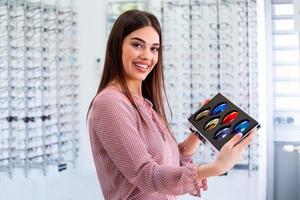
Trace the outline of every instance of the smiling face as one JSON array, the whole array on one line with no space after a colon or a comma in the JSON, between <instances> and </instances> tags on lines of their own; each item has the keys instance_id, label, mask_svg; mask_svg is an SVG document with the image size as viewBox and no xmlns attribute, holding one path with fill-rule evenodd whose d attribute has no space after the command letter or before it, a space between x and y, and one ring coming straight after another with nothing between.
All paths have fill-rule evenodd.
<instances>
[{"instance_id":1,"label":"smiling face","mask_svg":"<svg viewBox=\"0 0 300 200\"><path fill-rule=\"evenodd\" d=\"M126 80L127 84L140 84L147 76L151 71L158 61L159 51L160 46L159 42L159 35L153 27L147 26L136 30L132 32L124 38L122 49L122 62L124 67L125 75Z\"/></svg>"}]
</instances>

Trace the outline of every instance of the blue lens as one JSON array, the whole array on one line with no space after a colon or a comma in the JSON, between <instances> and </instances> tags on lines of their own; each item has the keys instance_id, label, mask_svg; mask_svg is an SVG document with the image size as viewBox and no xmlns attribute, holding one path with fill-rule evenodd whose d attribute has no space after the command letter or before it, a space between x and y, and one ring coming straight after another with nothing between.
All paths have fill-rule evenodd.
<instances>
[{"instance_id":1,"label":"blue lens","mask_svg":"<svg viewBox=\"0 0 300 200\"><path fill-rule=\"evenodd\" d=\"M250 125L249 120L244 120L242 121L238 124L236 125L233 132L236 133L244 133L245 131L249 126Z\"/></svg>"},{"instance_id":2,"label":"blue lens","mask_svg":"<svg viewBox=\"0 0 300 200\"><path fill-rule=\"evenodd\" d=\"M227 103L222 103L218 105L213 109L212 114L212 115L216 115L224 111L227 107L228 106Z\"/></svg>"},{"instance_id":3,"label":"blue lens","mask_svg":"<svg viewBox=\"0 0 300 200\"><path fill-rule=\"evenodd\" d=\"M229 135L230 131L230 128L224 128L220 130L214 135L214 139L216 140L220 140L224 138L228 135Z\"/></svg>"}]
</instances>

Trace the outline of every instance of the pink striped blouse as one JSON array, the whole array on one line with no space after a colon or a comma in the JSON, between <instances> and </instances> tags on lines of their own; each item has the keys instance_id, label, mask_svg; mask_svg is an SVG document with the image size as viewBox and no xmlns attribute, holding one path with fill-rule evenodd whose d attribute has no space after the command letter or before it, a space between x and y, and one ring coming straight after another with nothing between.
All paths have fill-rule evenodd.
<instances>
[{"instance_id":1,"label":"pink striped blouse","mask_svg":"<svg viewBox=\"0 0 300 200\"><path fill-rule=\"evenodd\" d=\"M200 188L206 186L206 182L196 180L197 172L197 165L193 165L191 156L182 156L179 151L178 144L168 130L158 114L152 107L152 103L148 100L144 98L136 96L133 97L143 117L148 122L147 126L143 123L138 113L124 94L119 91L113 86L109 86L100 93L95 99L89 117L89 129L91 146L98 177L105 199L114 200L124 199L163 200L173 200L178 195L189 193L195 196L200 196Z\"/></svg>"}]
</instances>

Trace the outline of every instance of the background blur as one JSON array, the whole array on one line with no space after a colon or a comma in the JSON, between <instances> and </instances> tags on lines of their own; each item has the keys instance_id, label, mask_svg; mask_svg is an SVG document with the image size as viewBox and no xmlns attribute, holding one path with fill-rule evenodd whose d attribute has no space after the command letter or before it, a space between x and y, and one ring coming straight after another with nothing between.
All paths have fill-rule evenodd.
<instances>
[{"instance_id":1,"label":"background blur","mask_svg":"<svg viewBox=\"0 0 300 200\"><path fill-rule=\"evenodd\" d=\"M0 200L60 200L103 199L93 161L85 119L88 106L98 87L103 64L107 37L114 21L125 10L135 8L152 12L159 18L163 31L163 41L165 80L168 99L173 112L171 124L174 134L179 141L183 140L189 132L187 118L197 110L204 99L214 97L219 91L260 122L261 128L253 143L248 149L241 162L224 176L209 178L208 183L208 190L202 194L203 199L282 200L300 200L300 159L299 155L300 135L300 71L299 60L300 2L289 0L160 0L119 1L41 0L0 0L0 174ZM206 145L200 145L194 161L199 164L209 162L215 157ZM197 199L185 194L178 199ZM167 109L169 120L171 115Z\"/></svg>"}]
</instances>

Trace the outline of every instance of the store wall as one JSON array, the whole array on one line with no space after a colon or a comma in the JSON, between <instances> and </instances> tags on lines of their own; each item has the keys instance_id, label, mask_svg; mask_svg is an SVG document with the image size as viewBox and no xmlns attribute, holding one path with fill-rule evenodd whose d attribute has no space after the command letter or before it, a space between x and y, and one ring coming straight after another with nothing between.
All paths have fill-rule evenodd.
<instances>
[{"instance_id":1,"label":"store wall","mask_svg":"<svg viewBox=\"0 0 300 200\"><path fill-rule=\"evenodd\" d=\"M80 149L80 155L78 160L76 170L69 166L68 170L61 172L57 172L57 167L50 168L47 176L43 176L40 170L31 171L28 178L25 178L23 171L19 170L14 174L13 179L9 179L6 174L0 174L0 200L79 200L86 199L90 200L103 199L97 178L91 153L88 135L85 122L86 112L89 103L92 97L95 93L99 82L99 75L100 67L103 63L103 58L105 47L105 36L106 32L105 19L105 5L104 1L77 1L76 5L79 15L79 62L81 66L80 71L80 123L80 136L81 140ZM208 191L203 195L204 199L239 199L248 200L259 199L263 200L264 194L259 189L258 185L264 188L264 186L257 183L259 174L255 172L249 178L247 170L234 170L229 173L229 176L217 177L208 180ZM181 200L188 199L197 199L187 195L178 198ZM97 58L101 58L100 65L96 62Z\"/></svg>"},{"instance_id":2,"label":"store wall","mask_svg":"<svg viewBox=\"0 0 300 200\"><path fill-rule=\"evenodd\" d=\"M87 107L91 98L95 93L98 82L97 66L96 61L97 57L103 57L105 28L105 3L102 1L77 1L76 5L79 15L78 19L79 23L79 64L81 65L80 72L80 115L79 115L81 124L79 124L80 130L80 153L76 169L69 165L67 171L58 172L56 166L49 168L47 176L44 176L40 169L30 170L28 178L25 178L24 171L20 169L14 171L13 178L9 179L8 175L4 173L0 173L0 200L80 200L85 199L94 200L98 199L101 194L100 189L95 170L90 148L88 135L85 122L85 118Z\"/></svg>"}]
</instances>

